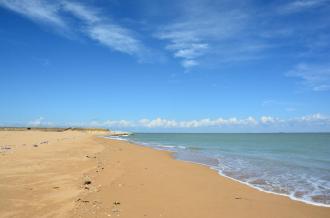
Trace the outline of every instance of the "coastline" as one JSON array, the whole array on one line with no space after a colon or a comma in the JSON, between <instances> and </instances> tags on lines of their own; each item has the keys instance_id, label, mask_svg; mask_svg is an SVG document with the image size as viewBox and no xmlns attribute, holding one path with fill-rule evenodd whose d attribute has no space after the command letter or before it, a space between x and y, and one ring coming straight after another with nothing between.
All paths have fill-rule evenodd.
<instances>
[{"instance_id":1,"label":"coastline","mask_svg":"<svg viewBox=\"0 0 330 218\"><path fill-rule=\"evenodd\" d=\"M35 132L0 132L1 144L12 142L13 147L5 154L0 156L2 164L0 168L0 217L9 217L44 216L48 215L52 217L111 217L115 216L126 217L218 217L330 217L330 208L315 206L292 200L287 197L262 192L223 176L206 166L173 159L170 152L157 150L128 142L105 138L83 132L49 133ZM47 139L49 143L33 147L33 141L43 141ZM84 183L88 180L89 184ZM33 190L28 189L32 186Z\"/></svg>"},{"instance_id":2,"label":"coastline","mask_svg":"<svg viewBox=\"0 0 330 218\"><path fill-rule=\"evenodd\" d=\"M175 160L186 162L191 164L195 164L207 167L208 168L211 170L215 171L221 176L231 180L235 182L237 182L243 185L245 185L258 191L266 193L285 197L291 199L289 200L300 202L309 205L320 207L330 208L330 205L323 204L309 201L294 197L293 195L284 194L271 191L269 191L262 189L247 182L246 182L233 178L222 173L217 169L212 166L205 164L192 161L177 159L173 156L170 156ZM140 146L144 146L134 143L132 143Z\"/></svg>"},{"instance_id":3,"label":"coastline","mask_svg":"<svg viewBox=\"0 0 330 218\"><path fill-rule=\"evenodd\" d=\"M321 203L303 198L296 197L293 193L282 193L269 190L257 186L252 183L232 177L228 175L221 171L217 165L217 164L211 162L214 160L219 161L219 159L214 159L213 157L207 156L206 157L204 153L204 158L213 158L210 163L210 160L206 161L200 160L200 157L196 158L192 157L186 157L187 154L182 156L182 152L186 152L189 147L181 145L169 145L166 143L162 144L151 142L135 141L131 139L127 139L126 137L111 137L113 136L107 137L106 135L105 139L106 138L117 140L123 140L133 144L158 150L170 152L172 153L172 156L175 160L182 161L193 164L196 164L208 167L208 168L217 172L221 176L225 177L234 181L250 187L256 190L267 193L286 197L292 200L304 203L310 205L329 208L330 204ZM173 141L172 144L176 144Z\"/></svg>"}]
</instances>

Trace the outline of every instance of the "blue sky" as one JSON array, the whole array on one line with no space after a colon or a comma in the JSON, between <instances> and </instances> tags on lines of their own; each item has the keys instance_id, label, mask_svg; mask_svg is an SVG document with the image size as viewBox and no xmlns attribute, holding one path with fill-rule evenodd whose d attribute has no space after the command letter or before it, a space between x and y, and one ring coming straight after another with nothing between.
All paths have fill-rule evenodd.
<instances>
[{"instance_id":1,"label":"blue sky","mask_svg":"<svg viewBox=\"0 0 330 218\"><path fill-rule=\"evenodd\" d=\"M214 1L202 0L164 0L152 1L142 0L130 1L106 0L94 1L0 0L0 126L30 125L39 126L90 126L139 131L226 132L310 131L330 131L330 0L257 1L223 0Z\"/></svg>"}]
</instances>

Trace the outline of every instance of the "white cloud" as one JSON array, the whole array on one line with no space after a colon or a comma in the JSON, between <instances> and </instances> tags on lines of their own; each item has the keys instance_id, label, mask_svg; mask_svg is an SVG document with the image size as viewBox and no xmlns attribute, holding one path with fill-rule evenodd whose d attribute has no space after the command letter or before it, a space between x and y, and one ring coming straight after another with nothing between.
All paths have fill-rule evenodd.
<instances>
[{"instance_id":1,"label":"white cloud","mask_svg":"<svg viewBox=\"0 0 330 218\"><path fill-rule=\"evenodd\" d=\"M279 9L281 13L295 13L299 12L313 8L320 6L327 2L327 0L294 0L296 1L292 1L280 7L280 9Z\"/></svg>"},{"instance_id":2,"label":"white cloud","mask_svg":"<svg viewBox=\"0 0 330 218\"><path fill-rule=\"evenodd\" d=\"M45 127L49 126L48 127L53 125L53 123L51 122L46 121L44 117L40 117L36 119L28 122L27 125L27 126L36 127Z\"/></svg>"},{"instance_id":3,"label":"white cloud","mask_svg":"<svg viewBox=\"0 0 330 218\"><path fill-rule=\"evenodd\" d=\"M287 3L277 3L282 12L278 13L277 9L274 5L270 6L265 5L261 8L259 5L244 1L209 1L196 0L192 1L184 1L182 9L179 16L159 28L155 35L157 38L166 42L165 48L176 58L181 59L180 62L184 68L188 69L198 65L206 65L210 66L222 63L257 60L271 56L277 55L278 49L287 49L281 52L280 56L287 56L308 55L310 56L321 55L319 51L327 51L329 38L326 34L330 25L325 22L319 22L321 18L328 20L328 14L325 10L317 17L309 17L308 21L287 20L287 14L284 13L301 11L309 9L315 9L315 7L325 5L327 0L298 0ZM292 46L302 48L300 52L289 50ZM313 19L317 22L308 23ZM272 50L276 52L265 53Z\"/></svg>"},{"instance_id":4,"label":"white cloud","mask_svg":"<svg viewBox=\"0 0 330 218\"><path fill-rule=\"evenodd\" d=\"M330 90L330 65L309 65L304 63L300 63L287 73L287 76L300 78L302 82L302 84L310 88L314 91L326 91Z\"/></svg>"},{"instance_id":5,"label":"white cloud","mask_svg":"<svg viewBox=\"0 0 330 218\"><path fill-rule=\"evenodd\" d=\"M181 49L181 46L174 45L170 45L167 47L169 50L173 50L175 51L174 55L175 57L179 57L187 59L193 59L198 57L202 55L208 48L208 44L198 43L192 43L191 45L187 46L189 48L185 48ZM183 45L182 47L184 47Z\"/></svg>"},{"instance_id":6,"label":"white cloud","mask_svg":"<svg viewBox=\"0 0 330 218\"><path fill-rule=\"evenodd\" d=\"M330 118L319 113L315 113L317 114L306 115L308 116L303 116L299 118L293 119L294 120L301 122L321 122L330 123Z\"/></svg>"},{"instance_id":7,"label":"white cloud","mask_svg":"<svg viewBox=\"0 0 330 218\"><path fill-rule=\"evenodd\" d=\"M140 58L145 54L146 50L140 41L137 39L132 31L117 24L106 15L102 13L100 9L82 4L77 1L56 1L24 0L16 0L12 1L6 0L0 0L0 5L5 7L39 23L45 23L50 24L66 31L69 29L78 29L85 35L91 39L96 41L105 46L119 52L137 56ZM67 16L68 14L80 21L77 23L78 28L71 27Z\"/></svg>"},{"instance_id":8,"label":"white cloud","mask_svg":"<svg viewBox=\"0 0 330 218\"><path fill-rule=\"evenodd\" d=\"M41 122L45 119L42 117L40 117L34 120L29 122L28 125L35 126L39 126L43 123Z\"/></svg>"},{"instance_id":9,"label":"white cloud","mask_svg":"<svg viewBox=\"0 0 330 218\"><path fill-rule=\"evenodd\" d=\"M229 54L224 50L219 50L214 46L222 43L226 44L233 43L226 40L230 39L237 38L239 32L243 27L247 17L243 9L239 11L236 9L224 7L224 5L218 6L222 9L216 11L212 6L208 6L207 3L200 1L195 1L186 3L182 13L183 15L174 22L163 26L156 32L155 36L159 39L167 41L166 49L172 52L174 57L183 59L182 63L183 67L188 68L196 66L199 61L196 60L208 54L224 53Z\"/></svg>"},{"instance_id":10,"label":"white cloud","mask_svg":"<svg viewBox=\"0 0 330 218\"><path fill-rule=\"evenodd\" d=\"M86 29L86 33L93 39L99 42L104 45L109 47L115 50L132 55L138 55L141 51L142 53L142 46L141 46L139 41L131 36L130 31L121 27L117 25L107 24L104 25L102 24L98 25L92 25L87 27Z\"/></svg>"},{"instance_id":11,"label":"white cloud","mask_svg":"<svg viewBox=\"0 0 330 218\"><path fill-rule=\"evenodd\" d=\"M140 125L144 127L153 128L159 127L166 128L176 127L178 125L177 121L173 120L168 120L160 118L157 118L153 120L143 119L139 120L137 125Z\"/></svg>"},{"instance_id":12,"label":"white cloud","mask_svg":"<svg viewBox=\"0 0 330 218\"><path fill-rule=\"evenodd\" d=\"M153 128L157 127L168 128L191 128L212 127L230 126L247 125L255 125L256 121L253 117L249 117L245 119L240 119L233 117L235 118L230 118L226 119L222 118L215 119L211 119L207 118L198 120L190 120L182 121L170 120L159 118L153 120L143 119L138 122L138 125L141 125L142 127Z\"/></svg>"},{"instance_id":13,"label":"white cloud","mask_svg":"<svg viewBox=\"0 0 330 218\"><path fill-rule=\"evenodd\" d=\"M254 131L260 132L267 131L322 131L330 131L330 117L319 113L317 113L299 117L287 118L286 119L272 116L260 116L259 118L250 116L245 118L238 118L234 117L228 118L221 118L212 119L208 118L191 120L180 120L159 118L151 119L129 120L112 120L100 121L80 122L58 123L48 122L42 116L29 122L0 122L0 126L21 126L44 127L52 127L56 126L67 127L98 127L107 128L115 130L117 129L126 130L144 130L148 131L159 130L175 131L179 130L186 131L215 130L245 131L249 132Z\"/></svg>"},{"instance_id":14,"label":"white cloud","mask_svg":"<svg viewBox=\"0 0 330 218\"><path fill-rule=\"evenodd\" d=\"M198 64L199 63L195 60L194 60L186 59L188 60L183 60L182 62L182 66L186 68L187 69L191 67L197 66Z\"/></svg>"},{"instance_id":15,"label":"white cloud","mask_svg":"<svg viewBox=\"0 0 330 218\"><path fill-rule=\"evenodd\" d=\"M120 128L131 127L154 128L193 128L212 127L235 126L254 126L258 124L258 121L253 117L248 117L243 119L239 119L234 117L226 119L225 118L211 119L207 118L198 120L184 120L184 121L164 119L163 118L149 119L141 119L137 121L120 120L118 121L113 120L103 121L105 122L96 121L89 123L89 125L96 126L103 126Z\"/></svg>"},{"instance_id":16,"label":"white cloud","mask_svg":"<svg viewBox=\"0 0 330 218\"><path fill-rule=\"evenodd\" d=\"M64 28L66 25L65 21L62 18L59 14L60 5L55 0L55 4L54 2L34 0L0 0L0 6L6 7L7 8L28 18L38 22L51 24Z\"/></svg>"},{"instance_id":17,"label":"white cloud","mask_svg":"<svg viewBox=\"0 0 330 218\"><path fill-rule=\"evenodd\" d=\"M176 17L170 17L165 24L157 23L156 30L151 21L145 22L145 29L154 33L154 37L165 42L164 48L180 61L181 65L186 69L205 65L210 66L230 62L257 60L277 53L276 48L290 48L294 46L302 48L300 55L321 56L329 50L329 37L327 33L330 25L326 22L317 22L321 20L329 20L328 10L323 10L320 16L306 18L310 22L304 21L288 20L286 14L277 13L273 3L270 7L243 0L231 1L180 0L175 4L175 8L178 12ZM92 5L98 1L90 1L83 3L81 1L57 0L0 0L0 5L36 22L49 25L57 30L63 30L62 35L69 36L73 33L78 33L113 50L138 57L139 60L156 59L142 42L137 33L121 24L102 9ZM280 10L287 13L313 9L317 6L329 7L328 0L294 0L287 3L279 3ZM297 55L296 49L281 50L280 55ZM271 49L275 49L275 53L265 53ZM143 17L144 20L149 20Z\"/></svg>"},{"instance_id":18,"label":"white cloud","mask_svg":"<svg viewBox=\"0 0 330 218\"><path fill-rule=\"evenodd\" d=\"M102 44L117 51L125 53L132 55L140 55L144 52L144 48L142 44L139 40L135 38L133 33L128 29L116 24L108 18L97 9L96 8L88 7L79 3L73 2L64 2L63 5L64 10L70 12L75 16L80 19L84 21L82 30L86 35L92 39L97 41Z\"/></svg>"},{"instance_id":19,"label":"white cloud","mask_svg":"<svg viewBox=\"0 0 330 218\"><path fill-rule=\"evenodd\" d=\"M259 7L251 3L246 3L246 1L235 1L231 3L230 1L208 1L197 0L193 1L184 1L184 6L179 16L171 22L161 26L155 34L155 37L166 42L165 48L172 53L173 57L180 59L183 67L188 68L198 65L203 65L212 66L221 63L249 61L261 59L266 57L265 51L282 45L275 44L275 40L270 40L264 35L274 36L274 32L277 28L272 27L274 13L273 9L267 8L260 9ZM199 63L192 65L186 63ZM291 26L285 29L292 29Z\"/></svg>"},{"instance_id":20,"label":"white cloud","mask_svg":"<svg viewBox=\"0 0 330 218\"><path fill-rule=\"evenodd\" d=\"M262 124L266 124L266 125L270 124L274 124L282 122L279 118L274 117L270 116L264 116L260 117L260 123Z\"/></svg>"},{"instance_id":21,"label":"white cloud","mask_svg":"<svg viewBox=\"0 0 330 218\"><path fill-rule=\"evenodd\" d=\"M284 129L291 126L298 126L302 127L312 125L330 126L330 117L323 115L319 113L294 118L282 119L277 117L269 116L262 116L259 118L257 118L250 116L246 118L238 118L234 117L230 118L222 118L212 119L208 118L195 120L179 120L159 118L153 119L127 120L115 120L99 121L95 121L88 123L82 124L85 126L92 126L112 128L129 129L136 128L159 129L189 129L212 128L240 128L244 127L249 128L258 128L269 127L267 128L275 127Z\"/></svg>"},{"instance_id":22,"label":"white cloud","mask_svg":"<svg viewBox=\"0 0 330 218\"><path fill-rule=\"evenodd\" d=\"M77 17L89 23L93 23L100 22L101 20L100 15L100 11L94 8L88 7L79 3L75 2L73 2L63 1L62 4L63 8L67 11L71 12L73 14Z\"/></svg>"}]
</instances>

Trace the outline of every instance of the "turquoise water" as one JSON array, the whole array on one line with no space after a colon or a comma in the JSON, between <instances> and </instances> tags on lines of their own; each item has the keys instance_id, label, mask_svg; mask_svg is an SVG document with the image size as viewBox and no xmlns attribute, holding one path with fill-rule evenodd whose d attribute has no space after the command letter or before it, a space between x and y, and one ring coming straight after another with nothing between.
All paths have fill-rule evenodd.
<instances>
[{"instance_id":1,"label":"turquoise water","mask_svg":"<svg viewBox=\"0 0 330 218\"><path fill-rule=\"evenodd\" d=\"M164 133L160 134L150 133L141 133L121 138L135 143L160 149L174 151L177 159L199 163L207 165L221 174L244 183L260 190L288 196L293 199L321 206L330 206L330 133L288 133L266 134L229 134L225 133L221 134L185 134L181 133L177 134Z\"/></svg>"}]
</instances>

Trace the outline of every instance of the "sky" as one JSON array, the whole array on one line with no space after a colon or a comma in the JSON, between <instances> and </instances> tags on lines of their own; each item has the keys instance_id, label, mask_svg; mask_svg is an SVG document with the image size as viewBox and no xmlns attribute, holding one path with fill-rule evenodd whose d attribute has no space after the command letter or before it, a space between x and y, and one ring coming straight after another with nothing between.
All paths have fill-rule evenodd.
<instances>
[{"instance_id":1,"label":"sky","mask_svg":"<svg viewBox=\"0 0 330 218\"><path fill-rule=\"evenodd\" d=\"M134 0L89 0L81 1L59 0L0 0L0 126L83 126L146 132L269 132L330 131L330 0L278 0L274 1L248 0Z\"/></svg>"}]
</instances>

